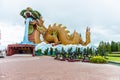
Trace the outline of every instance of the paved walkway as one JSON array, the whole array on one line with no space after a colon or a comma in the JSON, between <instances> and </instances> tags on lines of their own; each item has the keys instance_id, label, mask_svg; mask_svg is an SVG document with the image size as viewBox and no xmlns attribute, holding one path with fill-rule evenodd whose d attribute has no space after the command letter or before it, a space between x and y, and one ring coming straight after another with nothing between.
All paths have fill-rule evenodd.
<instances>
[{"instance_id":1,"label":"paved walkway","mask_svg":"<svg viewBox=\"0 0 120 80\"><path fill-rule=\"evenodd\" d=\"M53 59L53 57L43 56L39 57L25 56L10 56L12 57L7 57L3 59L0 59L0 80L120 80L120 67L118 66L111 65L107 64L93 64L80 62L76 62L58 61Z\"/></svg>"}]
</instances>

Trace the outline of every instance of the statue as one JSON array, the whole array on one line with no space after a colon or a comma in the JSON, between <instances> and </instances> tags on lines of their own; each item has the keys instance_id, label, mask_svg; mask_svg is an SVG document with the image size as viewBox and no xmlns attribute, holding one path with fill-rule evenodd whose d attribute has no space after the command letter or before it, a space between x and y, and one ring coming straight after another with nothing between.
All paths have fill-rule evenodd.
<instances>
[{"instance_id":1,"label":"statue","mask_svg":"<svg viewBox=\"0 0 120 80\"><path fill-rule=\"evenodd\" d=\"M43 25L44 21L42 20L42 16L41 15L38 11L34 10L31 10L33 9L29 7L21 11L20 15L24 17L26 19L25 24L25 29L24 38L22 43L29 43L27 44L32 43L33 43L37 44L41 42L39 38L40 38L40 34L44 32L41 31L44 31L45 33L44 29L45 31L45 27Z\"/></svg>"},{"instance_id":2,"label":"statue","mask_svg":"<svg viewBox=\"0 0 120 80\"><path fill-rule=\"evenodd\" d=\"M49 43L53 43L53 47L54 46L58 44L65 44L63 45L72 44L80 44L84 46L85 46L90 43L90 28L87 27L86 32L86 41L84 42L79 34L75 31L74 32L72 35L67 34L69 33L68 29L67 31L65 26L62 26L62 24L58 24L58 26L55 22L55 24L51 26L50 24L47 29L44 25L44 20L43 22L41 14L37 11L35 10L31 10L33 9L29 7L26 9L21 11L20 15L24 17L26 20L25 24L26 26L25 33L24 37L23 42L25 41L26 42L33 42L35 44L41 43L40 35L41 33L44 39L44 42Z\"/></svg>"}]
</instances>

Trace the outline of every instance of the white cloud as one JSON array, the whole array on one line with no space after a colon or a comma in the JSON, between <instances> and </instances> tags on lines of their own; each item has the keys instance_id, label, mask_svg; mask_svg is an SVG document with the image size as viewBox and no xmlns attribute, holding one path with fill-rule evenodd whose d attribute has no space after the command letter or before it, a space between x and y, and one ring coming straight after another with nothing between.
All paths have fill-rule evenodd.
<instances>
[{"instance_id":1,"label":"white cloud","mask_svg":"<svg viewBox=\"0 0 120 80\"><path fill-rule=\"evenodd\" d=\"M7 44L20 43L22 41L24 33L24 27L23 27L19 25L5 24L7 23L0 23L1 37L1 45L6 46Z\"/></svg>"},{"instance_id":2,"label":"white cloud","mask_svg":"<svg viewBox=\"0 0 120 80\"><path fill-rule=\"evenodd\" d=\"M92 36L91 37L94 43L95 42L96 43L102 41L120 41L120 35L118 27L120 26L115 26L117 27L113 26L94 26L91 32L92 32Z\"/></svg>"},{"instance_id":3,"label":"white cloud","mask_svg":"<svg viewBox=\"0 0 120 80\"><path fill-rule=\"evenodd\" d=\"M5 0L1 0L0 3L0 14L1 12L0 18L0 22L2 21L7 24L10 23L11 26L9 26L7 28L9 27L9 29L8 33L3 32L7 35L5 36L9 41L11 41L11 37L6 37L9 34L14 34L12 30L16 30L16 28L12 26L17 25L21 25L16 27L19 27L21 31L17 31L20 33L19 36L20 37L24 34L22 32L24 31L23 26L24 20L19 14L22 9L24 9L29 6L36 10L38 10L42 15L45 22L46 27L50 24L57 23L61 23L65 26L67 26L67 29L70 30L71 33L75 30L80 33L81 33L84 40L85 40L85 30L88 25L91 29L91 41L96 44L97 43L100 41L112 41L110 40L120 41L120 34L119 30L120 22L120 15L119 17L120 11L120 0L73 0L41 0L37 1L33 0L15 0L11 1ZM16 42L21 40L21 38L17 38ZM4 30L6 30L4 26L4 28L1 26ZM18 37L18 35L13 35L17 37ZM23 27L20 27L21 26Z\"/></svg>"}]
</instances>

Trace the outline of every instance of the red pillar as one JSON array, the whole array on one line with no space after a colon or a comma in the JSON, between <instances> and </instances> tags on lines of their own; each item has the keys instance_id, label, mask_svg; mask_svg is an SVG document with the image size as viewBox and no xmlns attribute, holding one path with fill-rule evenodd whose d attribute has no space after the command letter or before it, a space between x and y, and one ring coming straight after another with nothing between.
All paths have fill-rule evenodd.
<instances>
[{"instance_id":1,"label":"red pillar","mask_svg":"<svg viewBox=\"0 0 120 80\"><path fill-rule=\"evenodd\" d=\"M11 56L12 52L12 48L9 46L8 45L7 54L9 56Z\"/></svg>"},{"instance_id":2,"label":"red pillar","mask_svg":"<svg viewBox=\"0 0 120 80\"><path fill-rule=\"evenodd\" d=\"M32 55L34 58L35 54L35 50L33 46L32 48Z\"/></svg>"}]
</instances>

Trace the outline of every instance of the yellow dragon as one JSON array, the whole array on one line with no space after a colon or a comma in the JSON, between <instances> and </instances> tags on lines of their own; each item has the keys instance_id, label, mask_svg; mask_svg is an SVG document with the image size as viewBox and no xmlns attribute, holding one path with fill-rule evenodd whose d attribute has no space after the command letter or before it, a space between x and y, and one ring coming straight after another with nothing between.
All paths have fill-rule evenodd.
<instances>
[{"instance_id":1,"label":"yellow dragon","mask_svg":"<svg viewBox=\"0 0 120 80\"><path fill-rule=\"evenodd\" d=\"M32 14L34 18L36 17L36 19L34 19L34 20L30 22L28 37L29 41L33 42L33 43L37 44L41 43L40 36L40 34L42 34L44 39L44 42L49 43L53 43L53 45L62 44L66 45L69 44L82 44L80 45L85 46L87 45L91 42L90 37L90 28L87 27L86 32L86 41L84 42L81 37L80 34L78 34L75 30L74 33L71 35L69 35L69 31L65 29L67 28L64 26L61 25L63 24L58 24L57 26L56 22L54 25L49 25L47 29L44 25L44 21L42 19L41 15L36 11L35 11L28 7L27 9L22 11L21 14L25 19L27 17L23 14L26 14L23 12L28 11L30 11L28 12L33 11L30 13L34 13Z\"/></svg>"},{"instance_id":2,"label":"yellow dragon","mask_svg":"<svg viewBox=\"0 0 120 80\"><path fill-rule=\"evenodd\" d=\"M61 25L63 24L60 24L56 25L56 22L55 24L51 26L50 24L47 30L46 28L45 34L44 32L43 37L46 43L55 43L55 45L60 43L65 45L70 44L80 44L84 46L85 46L90 43L90 28L87 28L86 31L86 41L84 42L79 34L75 31L74 32L72 35L69 35L69 31L65 29L67 28Z\"/></svg>"}]
</instances>

